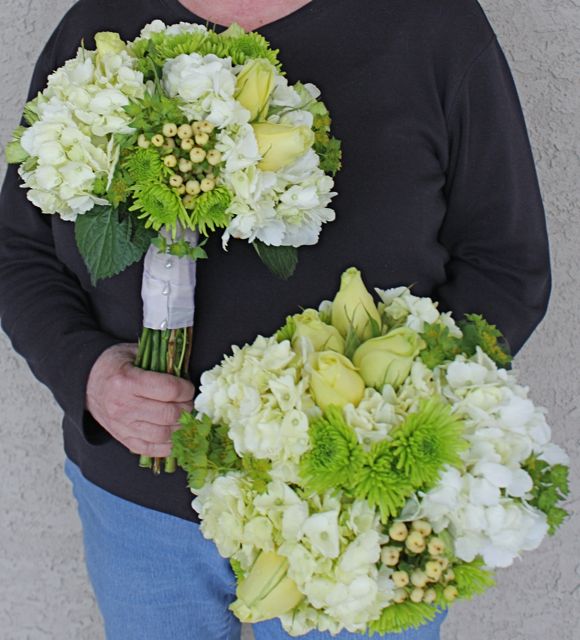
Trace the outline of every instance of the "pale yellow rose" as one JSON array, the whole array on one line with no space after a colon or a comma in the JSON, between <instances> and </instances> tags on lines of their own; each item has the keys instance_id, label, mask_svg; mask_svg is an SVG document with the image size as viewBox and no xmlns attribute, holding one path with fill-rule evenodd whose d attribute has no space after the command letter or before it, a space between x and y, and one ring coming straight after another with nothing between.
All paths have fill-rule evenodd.
<instances>
[{"instance_id":1,"label":"pale yellow rose","mask_svg":"<svg viewBox=\"0 0 580 640\"><path fill-rule=\"evenodd\" d=\"M276 171L292 163L305 153L312 145L314 141L314 133L307 125L294 126L265 122L252 124L260 153L262 157L257 166L264 171Z\"/></svg>"},{"instance_id":2,"label":"pale yellow rose","mask_svg":"<svg viewBox=\"0 0 580 640\"><path fill-rule=\"evenodd\" d=\"M417 332L406 327L393 330L384 336L371 339L363 343L354 353L353 362L358 367L360 374L368 386L380 389L386 384L396 387L403 383L410 373L413 361L419 353L426 345Z\"/></svg>"},{"instance_id":3,"label":"pale yellow rose","mask_svg":"<svg viewBox=\"0 0 580 640\"><path fill-rule=\"evenodd\" d=\"M264 59L252 59L244 65L243 69L237 77L235 98L245 108L250 112L252 121L258 118L264 119L267 113L270 97L274 87L275 69L271 63Z\"/></svg>"},{"instance_id":4,"label":"pale yellow rose","mask_svg":"<svg viewBox=\"0 0 580 640\"><path fill-rule=\"evenodd\" d=\"M341 286L332 304L332 323L345 338L351 326L361 341L369 339L372 335L372 320L380 327L381 319L373 298L366 288L362 280L361 274L358 269L351 267L344 272L341 277Z\"/></svg>"},{"instance_id":5,"label":"pale yellow rose","mask_svg":"<svg viewBox=\"0 0 580 640\"><path fill-rule=\"evenodd\" d=\"M274 618L291 611L303 600L304 596L298 589L295 582L287 576L288 560L274 552L262 552L258 557L249 573L238 585L236 594L238 599L229 607L243 623L254 623Z\"/></svg>"},{"instance_id":6,"label":"pale yellow rose","mask_svg":"<svg viewBox=\"0 0 580 640\"><path fill-rule=\"evenodd\" d=\"M97 54L101 56L111 54L118 54L126 49L126 45L120 37L119 33L111 32L100 32L95 34L94 38L96 45Z\"/></svg>"},{"instance_id":7,"label":"pale yellow rose","mask_svg":"<svg viewBox=\"0 0 580 640\"><path fill-rule=\"evenodd\" d=\"M292 342L293 347L296 348L301 338L307 338L312 345L315 351L322 351L326 350L344 353L345 344L344 340L336 328L321 321L318 312L313 309L308 309L301 314L294 316L295 330Z\"/></svg>"},{"instance_id":8,"label":"pale yellow rose","mask_svg":"<svg viewBox=\"0 0 580 640\"><path fill-rule=\"evenodd\" d=\"M311 355L310 364L312 368L310 386L313 397L317 405L323 410L331 405L342 407L349 403L357 406L362 399L365 391L365 384L352 362L344 356L332 351L325 351Z\"/></svg>"}]
</instances>

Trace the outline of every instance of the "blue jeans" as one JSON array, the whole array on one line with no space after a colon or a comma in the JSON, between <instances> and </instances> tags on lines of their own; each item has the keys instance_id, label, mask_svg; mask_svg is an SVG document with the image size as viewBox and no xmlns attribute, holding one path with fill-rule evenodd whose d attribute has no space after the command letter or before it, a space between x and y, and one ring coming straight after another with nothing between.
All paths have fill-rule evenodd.
<instances>
[{"instance_id":1,"label":"blue jeans","mask_svg":"<svg viewBox=\"0 0 580 640\"><path fill-rule=\"evenodd\" d=\"M85 479L76 465L69 460L65 461L65 471L72 484L82 524L86 564L96 598L105 623L107 640L161 640L166 637L181 640L240 640L241 625L227 607L235 598L235 579L228 562L219 555L214 544L203 537L197 524L134 504L109 493ZM406 633L372 637L378 640L439 640L439 629L445 615L440 615L434 622ZM289 638L277 620L254 624L255 640L280 640ZM331 639L330 634L313 632L301 637L313 640ZM340 640L368 637L344 632L334 637Z\"/></svg>"}]
</instances>

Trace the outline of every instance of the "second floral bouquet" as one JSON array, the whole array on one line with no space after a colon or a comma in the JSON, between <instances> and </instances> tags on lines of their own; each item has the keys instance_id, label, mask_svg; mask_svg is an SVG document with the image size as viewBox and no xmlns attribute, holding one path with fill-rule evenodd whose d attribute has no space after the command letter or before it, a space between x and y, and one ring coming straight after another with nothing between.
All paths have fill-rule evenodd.
<instances>
[{"instance_id":1,"label":"second floral bouquet","mask_svg":"<svg viewBox=\"0 0 580 640\"><path fill-rule=\"evenodd\" d=\"M497 329L475 314L458 323L429 299L416 297L405 287L378 292L378 306L363 284L360 274L354 267L345 272L336 299L289 318L274 337L258 337L252 344L236 348L215 368L203 374L194 413L182 416L183 428L174 434L174 452L180 465L187 471L203 533L231 563L238 579L237 601L230 607L242 621L253 622L279 617L288 633L299 636L309 630L396 633L423 624L458 598L470 598L493 584L493 569L510 565L521 552L537 548L547 533L553 533L567 515L558 503L568 494L567 454L553 443L544 411L533 404L508 367L510 360Z\"/></svg>"}]
</instances>

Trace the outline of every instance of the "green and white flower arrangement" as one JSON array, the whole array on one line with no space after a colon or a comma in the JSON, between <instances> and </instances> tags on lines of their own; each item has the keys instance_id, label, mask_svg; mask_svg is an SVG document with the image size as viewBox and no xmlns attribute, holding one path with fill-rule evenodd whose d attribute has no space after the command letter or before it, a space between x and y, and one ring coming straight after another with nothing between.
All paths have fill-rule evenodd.
<instances>
[{"instance_id":1,"label":"green and white flower arrangement","mask_svg":"<svg viewBox=\"0 0 580 640\"><path fill-rule=\"evenodd\" d=\"M207 257L203 246L208 235L221 232L224 250L232 238L250 242L261 259L276 275L287 279L296 268L298 247L317 244L322 225L336 218L330 203L335 195L333 177L341 163L340 142L330 135L330 117L315 84L287 82L277 53L259 33L247 33L235 24L220 34L202 25L185 23L168 26L157 20L145 26L136 41L124 42L117 32L96 33L94 51L79 47L78 54L49 76L46 88L24 107L24 124L17 128L7 148L7 161L16 164L29 200L45 214L54 214L75 225L76 243L94 283L116 275L146 255L143 285L144 320L137 365L150 370L186 375L193 320L193 292L196 260Z\"/></svg>"},{"instance_id":2,"label":"green and white flower arrangement","mask_svg":"<svg viewBox=\"0 0 580 640\"><path fill-rule=\"evenodd\" d=\"M511 565L521 552L536 549L547 533L554 533L567 515L560 503L568 494L568 456L552 441L544 410L535 406L513 371L499 331L475 314L458 323L428 298L415 297L407 287L378 291L378 305L364 286L359 272L353 267L345 272L335 300L290 317L274 337L258 336L252 344L234 348L215 368L203 373L194 413L182 416L182 428L174 434L174 454L187 473L203 533L231 563L238 579L237 599L231 608L242 621L255 622L278 616L289 635L301 635L311 630L392 633L421 625L459 598L470 598L493 585L493 570Z\"/></svg>"}]
</instances>

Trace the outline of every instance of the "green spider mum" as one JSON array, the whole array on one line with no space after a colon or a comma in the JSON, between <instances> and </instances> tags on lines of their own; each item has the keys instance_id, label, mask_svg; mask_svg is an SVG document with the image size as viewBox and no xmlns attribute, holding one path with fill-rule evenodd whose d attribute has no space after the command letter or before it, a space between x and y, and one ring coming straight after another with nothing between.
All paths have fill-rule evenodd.
<instances>
[{"instance_id":1,"label":"green spider mum","mask_svg":"<svg viewBox=\"0 0 580 640\"><path fill-rule=\"evenodd\" d=\"M203 193L195 199L193 208L188 210L188 226L193 229L197 229L201 235L208 236L208 232L212 232L217 228L226 228L230 221L231 216L227 211L232 199L232 194L225 186L219 186L210 191Z\"/></svg>"},{"instance_id":2,"label":"green spider mum","mask_svg":"<svg viewBox=\"0 0 580 640\"><path fill-rule=\"evenodd\" d=\"M356 498L366 500L371 506L378 507L380 512L382 521L386 522L387 518L396 516L414 490L414 486L404 472L397 468L396 460L389 442L374 443L370 451L366 454L364 464L358 474L358 480L354 486L353 493Z\"/></svg>"},{"instance_id":3,"label":"green spider mum","mask_svg":"<svg viewBox=\"0 0 580 640\"><path fill-rule=\"evenodd\" d=\"M453 414L450 407L441 400L435 398L423 402L417 412L407 416L405 421L391 432L392 439L390 446L396 459L396 467L407 476L415 488L429 489L437 480L444 465L461 466L460 453L467 448L468 444L463 438L463 422Z\"/></svg>"},{"instance_id":4,"label":"green spider mum","mask_svg":"<svg viewBox=\"0 0 580 640\"><path fill-rule=\"evenodd\" d=\"M134 204L128 210L142 212L138 217L145 220L145 228L152 228L158 232L163 226L176 232L178 222L187 225L188 221L187 215L182 201L175 191L165 184L157 183L138 184L133 187Z\"/></svg>"},{"instance_id":5,"label":"green spider mum","mask_svg":"<svg viewBox=\"0 0 580 640\"><path fill-rule=\"evenodd\" d=\"M314 420L310 426L309 433L311 448L303 457L300 470L306 486L310 490L321 493L329 489L351 484L358 476L359 471L362 467L364 458L364 452L359 444L354 430L345 422L342 409L335 406L329 406L322 417Z\"/></svg>"},{"instance_id":6,"label":"green spider mum","mask_svg":"<svg viewBox=\"0 0 580 640\"><path fill-rule=\"evenodd\" d=\"M453 571L455 575L455 581L460 597L469 599L476 595L480 595L495 584L493 574L483 568L484 564L481 559L477 559L470 563L460 564L453 566Z\"/></svg>"},{"instance_id":7,"label":"green spider mum","mask_svg":"<svg viewBox=\"0 0 580 640\"><path fill-rule=\"evenodd\" d=\"M379 619L370 623L369 629L372 634L400 633L410 628L417 628L426 623L434 619L437 613L436 608L425 603L404 602L400 604L392 604L383 610Z\"/></svg>"},{"instance_id":8,"label":"green spider mum","mask_svg":"<svg viewBox=\"0 0 580 640\"><path fill-rule=\"evenodd\" d=\"M165 166L160 156L154 149L148 148L147 149L139 148L133 152L124 160L123 165L134 184L143 184L151 182L160 182L169 174L169 170Z\"/></svg>"},{"instance_id":9,"label":"green spider mum","mask_svg":"<svg viewBox=\"0 0 580 640\"><path fill-rule=\"evenodd\" d=\"M235 65L244 64L248 59L264 58L280 69L277 50L273 50L266 39L258 33L253 32L247 33L240 27L233 24L229 29L219 34L211 31L205 32L192 32L170 35L164 33L152 34L150 39L141 41L133 45L132 51L140 60L139 69L151 77L151 68L147 62L148 57L160 70L166 60L174 58L182 54L197 53L201 55L213 54L221 58L230 57Z\"/></svg>"}]
</instances>

